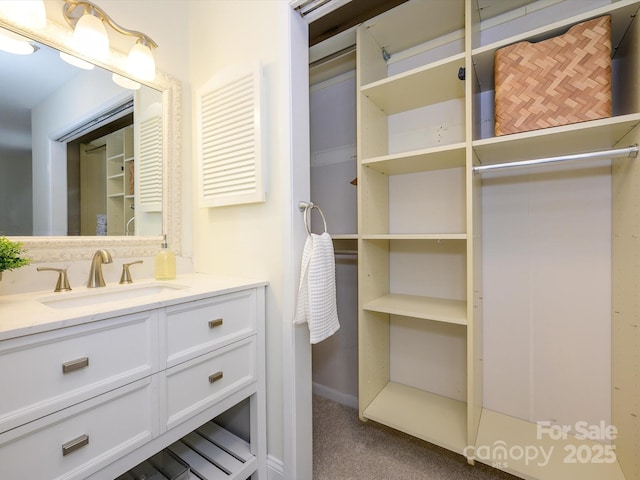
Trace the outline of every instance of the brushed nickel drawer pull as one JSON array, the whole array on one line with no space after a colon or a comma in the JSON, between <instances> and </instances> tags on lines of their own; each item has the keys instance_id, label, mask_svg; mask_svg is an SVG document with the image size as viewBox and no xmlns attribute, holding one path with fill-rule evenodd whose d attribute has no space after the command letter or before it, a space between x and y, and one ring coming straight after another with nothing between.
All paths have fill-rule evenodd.
<instances>
[{"instance_id":1,"label":"brushed nickel drawer pull","mask_svg":"<svg viewBox=\"0 0 640 480\"><path fill-rule=\"evenodd\" d=\"M63 363L62 368L63 373L67 373L89 366L89 361L88 357L83 357L78 359L77 359Z\"/></svg>"},{"instance_id":2,"label":"brushed nickel drawer pull","mask_svg":"<svg viewBox=\"0 0 640 480\"><path fill-rule=\"evenodd\" d=\"M84 434L76 438L63 444L62 447L62 451L63 457L86 445L89 443L89 439L88 435Z\"/></svg>"},{"instance_id":3,"label":"brushed nickel drawer pull","mask_svg":"<svg viewBox=\"0 0 640 480\"><path fill-rule=\"evenodd\" d=\"M220 371L209 376L209 383L213 383L223 378L223 373L224 372Z\"/></svg>"},{"instance_id":4,"label":"brushed nickel drawer pull","mask_svg":"<svg viewBox=\"0 0 640 480\"><path fill-rule=\"evenodd\" d=\"M221 318L217 318L219 319L211 320L208 322L209 328L213 328L219 326L221 326L223 323L223 319Z\"/></svg>"}]
</instances>

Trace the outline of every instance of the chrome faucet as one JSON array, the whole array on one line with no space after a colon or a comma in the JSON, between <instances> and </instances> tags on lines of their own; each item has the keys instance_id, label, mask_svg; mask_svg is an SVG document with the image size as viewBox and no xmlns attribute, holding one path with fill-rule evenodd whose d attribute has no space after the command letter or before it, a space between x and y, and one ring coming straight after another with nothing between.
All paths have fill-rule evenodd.
<instances>
[{"instance_id":1,"label":"chrome faucet","mask_svg":"<svg viewBox=\"0 0 640 480\"><path fill-rule=\"evenodd\" d=\"M112 263L112 258L111 254L107 251L103 249L98 249L95 253L92 260L90 269L89 278L87 285L88 288L102 287L106 286L103 276L102 269L102 264L107 263Z\"/></svg>"}]
</instances>

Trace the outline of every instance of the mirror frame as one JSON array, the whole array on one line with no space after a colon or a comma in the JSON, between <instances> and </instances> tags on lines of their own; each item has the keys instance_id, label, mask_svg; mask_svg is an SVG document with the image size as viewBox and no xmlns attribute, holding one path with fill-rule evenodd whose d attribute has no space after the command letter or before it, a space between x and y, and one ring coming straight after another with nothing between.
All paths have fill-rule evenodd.
<instances>
[{"instance_id":1,"label":"mirror frame","mask_svg":"<svg viewBox=\"0 0 640 480\"><path fill-rule=\"evenodd\" d=\"M163 228L171 248L178 256L182 250L182 227L181 223L182 195L181 189L182 155L182 135L181 86L178 81L158 71L154 82L139 82L161 92L163 101L162 133L163 137L163 187L162 216ZM66 262L90 259L98 248L106 248L114 255L121 258L154 256L157 252L163 236L85 236L71 237L51 236L9 237L15 241L21 241L28 254L34 263L49 262ZM36 30L27 29L0 16L0 26L60 51L76 56L112 72L128 77L125 67L126 63L126 55L111 48L108 60L101 62L85 57L74 50L71 45L72 31L67 27L53 23L49 17L44 28Z\"/></svg>"}]
</instances>

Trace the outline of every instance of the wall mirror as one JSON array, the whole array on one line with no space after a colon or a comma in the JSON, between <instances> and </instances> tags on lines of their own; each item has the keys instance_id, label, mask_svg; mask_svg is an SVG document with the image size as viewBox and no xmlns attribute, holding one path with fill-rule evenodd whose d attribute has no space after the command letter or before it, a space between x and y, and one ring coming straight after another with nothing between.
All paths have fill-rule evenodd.
<instances>
[{"instance_id":1,"label":"wall mirror","mask_svg":"<svg viewBox=\"0 0 640 480\"><path fill-rule=\"evenodd\" d=\"M31 116L32 144L31 177L32 199L20 199L21 195L28 195L28 188L24 188L2 196L2 209L15 215L22 208L32 207L32 232L16 231L16 235L6 234L23 242L34 261L68 261L89 258L98 247L110 248L119 257L146 256L156 254L162 232L166 233L173 249L179 253L181 246L180 215L181 149L180 84L160 71L154 80L135 90L119 87L112 80L113 73L125 77L125 55L112 50L107 60L91 71L72 71L72 80L60 80L56 91L64 89L70 92L63 100L51 101L45 129L35 113ZM0 17L0 27L32 39L41 50L27 57L40 58L45 63L38 75L36 84L52 80L50 61L60 61L59 51L88 61L70 47L71 30L50 21L45 28L33 32ZM103 167L103 173L90 173L88 178L104 188L102 206L86 209L78 191L81 181L68 165L80 163L80 154ZM154 146L143 154L147 158L157 157L157 166L153 182L144 184L140 173L144 167L130 161L142 148L138 140L153 138ZM53 128L50 120L52 110L58 117L61 111L71 111L61 123ZM0 112L1 119L11 118L14 128L20 122L13 112ZM107 236L102 236L101 223L108 215L111 226ZM10 154L0 154L0 168ZM23 174L13 173L16 185ZM10 95L7 79L4 94ZM144 131L153 131L153 137L145 136ZM151 169L147 168L144 178L149 178ZM93 188L85 188L84 199ZM80 220L81 210L88 219ZM12 71L3 67L4 76ZM20 135L12 135L15 143ZM22 82L25 90L28 82ZM39 105L47 103L39 99Z\"/></svg>"}]
</instances>

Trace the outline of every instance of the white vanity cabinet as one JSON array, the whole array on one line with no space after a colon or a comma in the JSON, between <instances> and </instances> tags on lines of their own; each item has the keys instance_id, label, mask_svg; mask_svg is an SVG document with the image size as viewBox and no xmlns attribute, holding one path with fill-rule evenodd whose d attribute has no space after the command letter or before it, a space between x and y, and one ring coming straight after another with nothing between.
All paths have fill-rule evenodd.
<instances>
[{"instance_id":1,"label":"white vanity cabinet","mask_svg":"<svg viewBox=\"0 0 640 480\"><path fill-rule=\"evenodd\" d=\"M189 294L187 289L170 299L152 299L145 305L117 307L112 315L87 315L86 321L67 319L28 335L18 328L15 335L0 331L0 379L3 393L0 397L0 469L2 478L38 480L67 479L95 479L112 480L168 446L173 451L187 451L188 458L197 455L189 446L189 435L196 429L215 433L208 448L235 452L239 447L243 461L234 460L236 471L219 473L228 479L266 478L265 457L266 453L264 363L264 284L235 285L231 288ZM247 443L213 423L211 419L248 398L251 442ZM208 471L218 468L211 462Z\"/></svg>"}]
</instances>

